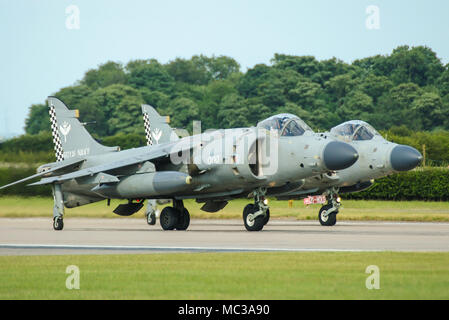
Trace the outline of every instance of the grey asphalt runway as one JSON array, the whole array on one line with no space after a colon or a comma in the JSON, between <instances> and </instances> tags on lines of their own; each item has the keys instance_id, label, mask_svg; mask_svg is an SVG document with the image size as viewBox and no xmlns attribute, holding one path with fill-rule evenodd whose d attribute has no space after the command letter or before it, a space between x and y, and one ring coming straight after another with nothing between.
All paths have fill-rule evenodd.
<instances>
[{"instance_id":1,"label":"grey asphalt runway","mask_svg":"<svg viewBox=\"0 0 449 320\"><path fill-rule=\"evenodd\" d=\"M52 230L51 218L0 218L0 255L28 255L134 253L169 252L206 252L275 251L449 251L449 223L361 222L339 222L333 227L323 227L316 221L273 220L260 232L246 232L241 220L192 220L188 231L163 231L159 225L150 226L142 219L109 219L65 218L63 231Z\"/></svg>"}]
</instances>

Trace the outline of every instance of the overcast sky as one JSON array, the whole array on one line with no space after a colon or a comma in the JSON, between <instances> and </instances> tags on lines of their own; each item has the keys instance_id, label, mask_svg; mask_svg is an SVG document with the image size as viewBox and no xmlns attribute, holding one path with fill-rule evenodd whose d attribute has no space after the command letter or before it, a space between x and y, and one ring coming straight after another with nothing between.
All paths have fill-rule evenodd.
<instances>
[{"instance_id":1,"label":"overcast sky","mask_svg":"<svg viewBox=\"0 0 449 320\"><path fill-rule=\"evenodd\" d=\"M31 104L44 102L47 96L81 79L86 71L110 60L125 63L133 59L155 58L164 63L178 57L188 58L196 54L232 56L242 65L242 72L258 63L268 63L275 53L284 53L297 55L315 55L319 60L336 57L350 63L356 59L379 54L387 54L400 45L425 45L431 47L445 63L449 63L449 0L412 1L404 0L369 1L361 0L320 0L310 1L288 0L178 0L166 0L162 1L138 0L115 1L111 0L0 0L0 136L23 133L24 122ZM76 17L79 8L79 25Z\"/></svg>"}]
</instances>

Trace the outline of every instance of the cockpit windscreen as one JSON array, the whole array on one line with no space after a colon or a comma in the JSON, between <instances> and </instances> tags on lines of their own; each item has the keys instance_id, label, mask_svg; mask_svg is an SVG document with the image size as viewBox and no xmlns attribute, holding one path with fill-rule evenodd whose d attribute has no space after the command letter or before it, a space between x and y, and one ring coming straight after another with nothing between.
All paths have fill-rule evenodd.
<instances>
[{"instance_id":1,"label":"cockpit windscreen","mask_svg":"<svg viewBox=\"0 0 449 320\"><path fill-rule=\"evenodd\" d=\"M311 128L303 121L298 117L294 115L290 114L279 114L268 118L258 123L257 127L262 128L269 130L275 130L279 132L281 136L299 136L303 135L307 131L313 132Z\"/></svg>"},{"instance_id":2,"label":"cockpit windscreen","mask_svg":"<svg viewBox=\"0 0 449 320\"><path fill-rule=\"evenodd\" d=\"M348 141L364 141L373 139L375 136L382 137L372 126L365 122L358 120L354 121L349 121L339 125L331 129L331 134L341 137Z\"/></svg>"}]
</instances>

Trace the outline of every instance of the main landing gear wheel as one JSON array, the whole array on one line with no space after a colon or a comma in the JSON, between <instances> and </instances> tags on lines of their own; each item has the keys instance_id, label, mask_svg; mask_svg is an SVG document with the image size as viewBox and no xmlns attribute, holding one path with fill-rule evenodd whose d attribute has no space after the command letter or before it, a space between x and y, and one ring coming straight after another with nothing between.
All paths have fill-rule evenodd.
<instances>
[{"instance_id":1,"label":"main landing gear wheel","mask_svg":"<svg viewBox=\"0 0 449 320\"><path fill-rule=\"evenodd\" d=\"M328 204L321 207L318 217L321 225L324 226L333 226L335 225L337 220L336 216L338 212L338 210L335 211L328 214L327 215L327 211L331 209L332 207L333 206Z\"/></svg>"},{"instance_id":2,"label":"main landing gear wheel","mask_svg":"<svg viewBox=\"0 0 449 320\"><path fill-rule=\"evenodd\" d=\"M64 224L63 223L63 218L61 217L55 217L53 220L53 226L54 230L58 230L58 231L63 229Z\"/></svg>"},{"instance_id":3,"label":"main landing gear wheel","mask_svg":"<svg viewBox=\"0 0 449 320\"><path fill-rule=\"evenodd\" d=\"M183 210L178 212L178 221L174 228L177 230L187 230L188 227L190 223L190 215L187 209L184 208Z\"/></svg>"},{"instance_id":4,"label":"main landing gear wheel","mask_svg":"<svg viewBox=\"0 0 449 320\"><path fill-rule=\"evenodd\" d=\"M189 226L190 222L190 215L188 211L182 204L182 202L174 202L175 207L165 207L162 211L160 217L160 224L164 230L187 230Z\"/></svg>"},{"instance_id":5,"label":"main landing gear wheel","mask_svg":"<svg viewBox=\"0 0 449 320\"><path fill-rule=\"evenodd\" d=\"M244 208L243 213L243 219L245 227L248 231L260 231L263 229L265 222L266 218L262 215L260 215L255 218L253 218L254 213L255 213L260 210L259 209L255 204L249 204Z\"/></svg>"},{"instance_id":6,"label":"main landing gear wheel","mask_svg":"<svg viewBox=\"0 0 449 320\"><path fill-rule=\"evenodd\" d=\"M178 222L179 213L175 208L171 207L165 207L162 211L160 217L160 223L163 230L174 230L176 225Z\"/></svg>"}]
</instances>

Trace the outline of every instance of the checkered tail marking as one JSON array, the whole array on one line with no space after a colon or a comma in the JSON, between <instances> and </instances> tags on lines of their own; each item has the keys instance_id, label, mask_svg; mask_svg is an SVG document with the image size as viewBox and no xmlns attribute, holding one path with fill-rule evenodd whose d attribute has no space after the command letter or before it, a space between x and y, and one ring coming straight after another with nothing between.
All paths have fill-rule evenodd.
<instances>
[{"instance_id":1,"label":"checkered tail marking","mask_svg":"<svg viewBox=\"0 0 449 320\"><path fill-rule=\"evenodd\" d=\"M150 127L150 120L148 114L149 113L143 113L143 115L144 125L147 142L147 145L153 145L153 144Z\"/></svg>"},{"instance_id":2,"label":"checkered tail marking","mask_svg":"<svg viewBox=\"0 0 449 320\"><path fill-rule=\"evenodd\" d=\"M58 127L55 108L53 104L50 105L49 111L53 140L56 159L58 162L64 160L64 155L61 141L58 129Z\"/></svg>"}]
</instances>

